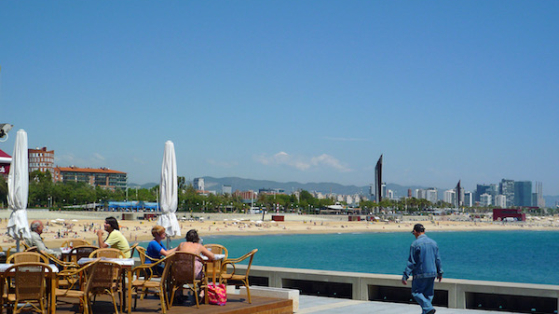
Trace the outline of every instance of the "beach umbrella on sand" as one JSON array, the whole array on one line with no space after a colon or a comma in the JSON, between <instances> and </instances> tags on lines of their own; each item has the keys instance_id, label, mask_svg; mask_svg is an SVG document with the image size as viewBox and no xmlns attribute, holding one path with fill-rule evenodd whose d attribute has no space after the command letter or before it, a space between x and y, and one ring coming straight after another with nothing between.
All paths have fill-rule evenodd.
<instances>
[{"instance_id":1,"label":"beach umbrella on sand","mask_svg":"<svg viewBox=\"0 0 559 314\"><path fill-rule=\"evenodd\" d=\"M13 237L16 241L16 248L19 253L19 244L21 239L31 237L28 224L27 213L28 194L29 186L27 133L23 130L19 130L17 133L14 149L12 162L9 173L8 180L8 207L12 210L7 227L9 236Z\"/></svg>"},{"instance_id":2,"label":"beach umbrella on sand","mask_svg":"<svg viewBox=\"0 0 559 314\"><path fill-rule=\"evenodd\" d=\"M167 141L165 144L162 166L160 189L160 202L161 214L158 219L158 224L165 227L167 236L167 249L169 246L170 237L181 236L181 230L175 214L178 204L178 193L177 170L174 145L172 141Z\"/></svg>"}]
</instances>

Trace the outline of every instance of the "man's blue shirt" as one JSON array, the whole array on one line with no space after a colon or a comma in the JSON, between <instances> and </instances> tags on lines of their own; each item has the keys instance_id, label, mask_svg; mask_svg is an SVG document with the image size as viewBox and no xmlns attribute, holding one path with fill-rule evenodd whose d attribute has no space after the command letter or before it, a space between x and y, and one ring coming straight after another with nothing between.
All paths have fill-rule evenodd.
<instances>
[{"instance_id":1,"label":"man's blue shirt","mask_svg":"<svg viewBox=\"0 0 559 314\"><path fill-rule=\"evenodd\" d=\"M438 276L442 276L443 272L441 264L441 260L437 244L435 241L429 238L424 234L422 234L411 244L409 257L406 269L404 270L403 279L407 280L411 274L415 278L433 278Z\"/></svg>"},{"instance_id":2,"label":"man's blue shirt","mask_svg":"<svg viewBox=\"0 0 559 314\"><path fill-rule=\"evenodd\" d=\"M166 250L165 246L162 244L154 240L152 240L148 245L146 252L148 256L156 260L162 259L161 258L161 253L160 255L161 249L162 249ZM152 263L150 259L146 259L146 263Z\"/></svg>"}]
</instances>

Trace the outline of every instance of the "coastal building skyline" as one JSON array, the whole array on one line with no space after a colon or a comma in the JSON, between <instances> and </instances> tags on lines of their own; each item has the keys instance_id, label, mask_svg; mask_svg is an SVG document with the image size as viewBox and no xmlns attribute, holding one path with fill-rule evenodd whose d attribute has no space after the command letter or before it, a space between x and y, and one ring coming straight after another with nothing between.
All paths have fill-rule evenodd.
<instances>
[{"instance_id":1,"label":"coastal building skyline","mask_svg":"<svg viewBox=\"0 0 559 314\"><path fill-rule=\"evenodd\" d=\"M460 188L461 198L461 204L456 204L457 199L456 190L445 190L439 199L437 188L415 189L415 198L426 199L432 203L442 200L454 206L465 206L469 207L489 203L502 207L510 206L533 207L545 208L545 201L543 197L543 183L528 181L517 181L509 179L503 179L497 184L477 184L474 193L468 194L471 199L466 201L466 192L464 188ZM78 172L70 170L81 169L74 166L64 167L54 166L55 155L53 150L48 150L45 145L41 148L28 149L29 163L29 173L38 170L42 172L50 171L53 175L53 182L85 182L93 186L100 186L113 189L118 188L126 188L128 185L126 172L125 180L112 178L97 174L83 174L93 168L84 168ZM396 191L389 189L384 181L379 188L383 197L392 200L398 200L400 196ZM333 194L338 201L354 204L359 202L363 197L354 195L345 195ZM191 182L196 190L205 191L204 178L198 177ZM225 185L221 187L223 193L232 194L234 189L229 185ZM101 167L92 171L105 171L109 169ZM485 194L490 196L482 201L480 196ZM372 183L369 191L374 192ZM407 194L412 194L410 189ZM4 153L8 159L10 156ZM474 198L475 202L470 200Z\"/></svg>"},{"instance_id":2,"label":"coastal building skyline","mask_svg":"<svg viewBox=\"0 0 559 314\"><path fill-rule=\"evenodd\" d=\"M74 167L54 167L53 182L80 182L88 184L94 187L99 186L103 188L114 190L117 189L127 189L127 173L106 168L97 168L99 169Z\"/></svg>"}]
</instances>

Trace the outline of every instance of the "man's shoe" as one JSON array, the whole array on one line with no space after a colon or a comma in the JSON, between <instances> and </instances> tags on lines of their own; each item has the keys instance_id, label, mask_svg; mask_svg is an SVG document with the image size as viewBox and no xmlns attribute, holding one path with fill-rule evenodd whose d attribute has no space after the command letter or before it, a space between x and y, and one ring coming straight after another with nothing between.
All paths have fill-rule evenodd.
<instances>
[{"instance_id":1,"label":"man's shoe","mask_svg":"<svg viewBox=\"0 0 559 314\"><path fill-rule=\"evenodd\" d=\"M436 310L434 309L431 310L425 314L435 314Z\"/></svg>"}]
</instances>

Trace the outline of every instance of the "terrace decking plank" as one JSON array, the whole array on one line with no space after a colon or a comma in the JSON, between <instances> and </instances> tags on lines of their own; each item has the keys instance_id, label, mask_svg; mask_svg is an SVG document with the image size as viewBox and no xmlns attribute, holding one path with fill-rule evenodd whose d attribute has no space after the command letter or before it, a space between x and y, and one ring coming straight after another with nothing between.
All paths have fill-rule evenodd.
<instances>
[{"instance_id":1,"label":"terrace decking plank","mask_svg":"<svg viewBox=\"0 0 559 314\"><path fill-rule=\"evenodd\" d=\"M293 313L292 308L292 300L270 298L258 297L252 296L252 304L249 304L244 297L237 295L232 295L228 297L227 305L223 306L200 304L200 308L196 308L196 305L188 303L174 305L166 312L169 314L180 314L185 313L208 314L212 313L225 314L282 314ZM143 300L138 299L137 308L131 312L135 314L154 313L161 313L159 298L149 297ZM95 304L92 308L93 313L111 314L115 312L109 297L99 296ZM75 314L80 313L77 305L67 304L59 302L55 313L60 314ZM58 299L64 301L63 297ZM76 301L71 299L67 301Z\"/></svg>"}]
</instances>

